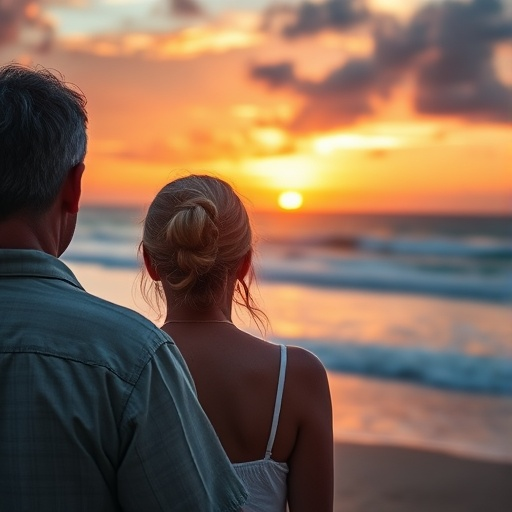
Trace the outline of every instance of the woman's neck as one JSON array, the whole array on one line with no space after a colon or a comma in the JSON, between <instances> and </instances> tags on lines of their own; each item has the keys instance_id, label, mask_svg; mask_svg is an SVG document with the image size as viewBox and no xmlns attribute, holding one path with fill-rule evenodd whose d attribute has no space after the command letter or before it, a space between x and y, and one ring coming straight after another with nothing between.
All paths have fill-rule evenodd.
<instances>
[{"instance_id":1,"label":"woman's neck","mask_svg":"<svg viewBox=\"0 0 512 512\"><path fill-rule=\"evenodd\" d=\"M167 309L164 324L169 323L232 323L231 316L231 308L226 308L214 307L202 310L184 306L170 306Z\"/></svg>"}]
</instances>

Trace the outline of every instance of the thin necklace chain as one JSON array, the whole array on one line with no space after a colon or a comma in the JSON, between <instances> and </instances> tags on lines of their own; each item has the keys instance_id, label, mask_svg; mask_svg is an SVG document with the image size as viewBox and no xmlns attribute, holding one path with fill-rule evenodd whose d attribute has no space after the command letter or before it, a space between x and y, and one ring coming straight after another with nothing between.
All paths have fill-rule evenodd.
<instances>
[{"instance_id":1,"label":"thin necklace chain","mask_svg":"<svg viewBox=\"0 0 512 512\"><path fill-rule=\"evenodd\" d=\"M169 320L162 324L162 327L168 324L175 323L225 323L232 324L234 323L229 320L226 319L222 320L196 320L198 321L190 320Z\"/></svg>"}]
</instances>

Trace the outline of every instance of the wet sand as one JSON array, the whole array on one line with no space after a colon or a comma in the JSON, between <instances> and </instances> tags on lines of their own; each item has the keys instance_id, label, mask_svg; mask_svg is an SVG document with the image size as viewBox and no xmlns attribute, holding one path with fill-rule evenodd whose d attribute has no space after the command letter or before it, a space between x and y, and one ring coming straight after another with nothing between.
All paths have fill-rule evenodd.
<instances>
[{"instance_id":1,"label":"wet sand","mask_svg":"<svg viewBox=\"0 0 512 512\"><path fill-rule=\"evenodd\" d=\"M503 512L512 511L512 464L483 461L421 450L389 446L342 443L337 443L335 447L335 512Z\"/></svg>"}]
</instances>

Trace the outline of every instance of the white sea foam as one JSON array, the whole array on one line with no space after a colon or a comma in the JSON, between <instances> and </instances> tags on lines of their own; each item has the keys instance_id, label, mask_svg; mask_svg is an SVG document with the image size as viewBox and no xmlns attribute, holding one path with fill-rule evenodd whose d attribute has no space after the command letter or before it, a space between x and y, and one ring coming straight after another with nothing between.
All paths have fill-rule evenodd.
<instances>
[{"instance_id":1,"label":"white sea foam","mask_svg":"<svg viewBox=\"0 0 512 512\"><path fill-rule=\"evenodd\" d=\"M378 345L344 342L340 340L329 343L319 343L315 341L294 338L290 340L277 339L276 341L302 346L317 355L327 369L334 372L351 373L366 376L390 379L431 386L442 389L512 396L512 358L504 358L470 355L458 352L433 350L417 347L390 346L385 344Z\"/></svg>"},{"instance_id":2,"label":"white sea foam","mask_svg":"<svg viewBox=\"0 0 512 512\"><path fill-rule=\"evenodd\" d=\"M434 223L431 218L417 219L416 234L410 225L406 233L397 218L389 219L385 236L379 233L384 221L381 217L365 218L364 226L353 225L348 233L342 217L334 215L330 217L308 218L308 223L289 224L277 234L263 238L259 247L258 274L261 279L271 282L297 283L303 285L431 295L485 301L512 302L512 238L507 238L508 219L497 219L496 224L500 227L493 236L471 228L476 221L468 219L451 220L449 231L441 221ZM140 213L135 210L86 209L80 218L76 236L65 256L70 261L103 265L110 268L138 268L137 249L141 236ZM489 221L481 228L489 231Z\"/></svg>"}]
</instances>

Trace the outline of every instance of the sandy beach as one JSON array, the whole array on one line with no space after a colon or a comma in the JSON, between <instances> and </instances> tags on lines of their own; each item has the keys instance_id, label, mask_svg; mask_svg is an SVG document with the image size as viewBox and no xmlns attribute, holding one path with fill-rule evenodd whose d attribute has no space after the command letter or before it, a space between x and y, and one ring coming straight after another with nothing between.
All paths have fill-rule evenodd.
<instances>
[{"instance_id":1,"label":"sandy beach","mask_svg":"<svg viewBox=\"0 0 512 512\"><path fill-rule=\"evenodd\" d=\"M338 443L335 448L335 512L505 512L512 511L512 465L501 463L487 462L426 451L399 447L342 443Z\"/></svg>"}]
</instances>

